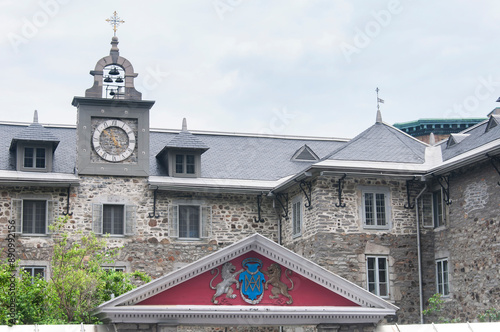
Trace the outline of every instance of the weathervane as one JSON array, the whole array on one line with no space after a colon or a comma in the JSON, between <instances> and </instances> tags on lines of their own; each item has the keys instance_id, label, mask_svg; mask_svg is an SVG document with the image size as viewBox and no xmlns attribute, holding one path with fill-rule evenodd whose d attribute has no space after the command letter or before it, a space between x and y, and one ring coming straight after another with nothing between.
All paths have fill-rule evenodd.
<instances>
[{"instance_id":1,"label":"weathervane","mask_svg":"<svg viewBox=\"0 0 500 332\"><path fill-rule=\"evenodd\" d=\"M117 12L115 11L114 10L113 16L105 20L108 22L112 25L113 25L114 36L116 36L117 27L121 24L126 22L122 20L121 19L121 18L117 16Z\"/></svg>"},{"instance_id":2,"label":"weathervane","mask_svg":"<svg viewBox=\"0 0 500 332\"><path fill-rule=\"evenodd\" d=\"M376 91L377 95L377 108L378 112L380 109L379 105L380 103L384 103L384 100L380 98L379 99L378 91L379 93L379 88L377 87L375 91Z\"/></svg>"}]
</instances>

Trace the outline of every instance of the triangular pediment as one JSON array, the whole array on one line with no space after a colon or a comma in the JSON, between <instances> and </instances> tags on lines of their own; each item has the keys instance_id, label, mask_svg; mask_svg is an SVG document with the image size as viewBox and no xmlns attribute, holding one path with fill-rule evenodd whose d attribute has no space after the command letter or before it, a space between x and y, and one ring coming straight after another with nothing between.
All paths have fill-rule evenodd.
<instances>
[{"instance_id":1,"label":"triangular pediment","mask_svg":"<svg viewBox=\"0 0 500 332\"><path fill-rule=\"evenodd\" d=\"M469 136L469 134L458 134L452 133L454 134L450 134L450 136L448 139L447 143L447 147L451 147L459 143Z\"/></svg>"},{"instance_id":2,"label":"triangular pediment","mask_svg":"<svg viewBox=\"0 0 500 332\"><path fill-rule=\"evenodd\" d=\"M489 119L486 127L485 132L487 132L493 128L497 126L500 120L500 115L492 114Z\"/></svg>"},{"instance_id":3,"label":"triangular pediment","mask_svg":"<svg viewBox=\"0 0 500 332\"><path fill-rule=\"evenodd\" d=\"M307 162L315 161L319 160L319 158L310 147L306 144L300 148L296 151L292 157L292 160L297 161L309 161Z\"/></svg>"},{"instance_id":4,"label":"triangular pediment","mask_svg":"<svg viewBox=\"0 0 500 332\"><path fill-rule=\"evenodd\" d=\"M261 325L296 325L349 322L375 323L388 315L395 315L396 307L371 293L260 235L256 234L247 238L103 304L96 309L96 313L104 320L112 322L133 322L137 323L172 322L179 325L222 325L241 324L241 319L258 319ZM222 323L220 317L221 311L227 315Z\"/></svg>"}]
</instances>

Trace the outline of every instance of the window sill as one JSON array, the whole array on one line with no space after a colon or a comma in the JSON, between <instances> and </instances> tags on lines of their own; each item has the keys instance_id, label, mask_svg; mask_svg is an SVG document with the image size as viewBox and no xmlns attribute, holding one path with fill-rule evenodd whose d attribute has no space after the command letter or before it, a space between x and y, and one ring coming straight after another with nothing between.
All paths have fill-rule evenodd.
<instances>
[{"instance_id":1,"label":"window sill","mask_svg":"<svg viewBox=\"0 0 500 332\"><path fill-rule=\"evenodd\" d=\"M444 225L442 226L441 226L434 228L434 231L437 232L443 231L447 229L448 228Z\"/></svg>"},{"instance_id":2,"label":"window sill","mask_svg":"<svg viewBox=\"0 0 500 332\"><path fill-rule=\"evenodd\" d=\"M38 234L34 233L36 234L26 233L15 233L17 234L24 237L24 236L29 237L50 237L51 234Z\"/></svg>"},{"instance_id":3,"label":"window sill","mask_svg":"<svg viewBox=\"0 0 500 332\"><path fill-rule=\"evenodd\" d=\"M190 243L197 242L201 242L208 241L208 238L172 238L174 241L179 242L192 242Z\"/></svg>"},{"instance_id":4,"label":"window sill","mask_svg":"<svg viewBox=\"0 0 500 332\"><path fill-rule=\"evenodd\" d=\"M366 230L382 230L387 231L391 229L391 227L387 226L375 226L367 225L363 225L363 229Z\"/></svg>"},{"instance_id":5,"label":"window sill","mask_svg":"<svg viewBox=\"0 0 500 332\"><path fill-rule=\"evenodd\" d=\"M292 234L292 239L296 239L302 237L302 233L297 233L299 234Z\"/></svg>"}]
</instances>

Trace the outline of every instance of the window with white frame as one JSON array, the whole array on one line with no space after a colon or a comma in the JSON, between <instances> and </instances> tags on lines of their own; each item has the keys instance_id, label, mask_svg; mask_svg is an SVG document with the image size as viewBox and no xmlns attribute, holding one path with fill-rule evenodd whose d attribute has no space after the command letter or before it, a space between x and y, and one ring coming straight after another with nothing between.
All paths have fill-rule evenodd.
<instances>
[{"instance_id":1,"label":"window with white frame","mask_svg":"<svg viewBox=\"0 0 500 332\"><path fill-rule=\"evenodd\" d=\"M11 206L11 215L15 223L16 229L16 233L20 233L28 235L43 235L49 233L49 226L57 217L57 201L44 199L34 198L32 199L12 199Z\"/></svg>"},{"instance_id":2,"label":"window with white frame","mask_svg":"<svg viewBox=\"0 0 500 332\"><path fill-rule=\"evenodd\" d=\"M363 223L365 228L384 229L389 229L390 208L388 203L389 201L389 190L386 188L374 188L366 187L362 189L362 209Z\"/></svg>"},{"instance_id":3,"label":"window with white frame","mask_svg":"<svg viewBox=\"0 0 500 332\"><path fill-rule=\"evenodd\" d=\"M303 217L302 200L299 196L293 200L292 201L292 236L297 237L295 236L300 236L302 233L302 223Z\"/></svg>"},{"instance_id":4,"label":"window with white frame","mask_svg":"<svg viewBox=\"0 0 500 332\"><path fill-rule=\"evenodd\" d=\"M448 296L450 292L449 288L448 259L447 258L443 259L436 260L436 279L437 293L438 293L444 296Z\"/></svg>"},{"instance_id":5,"label":"window with white frame","mask_svg":"<svg viewBox=\"0 0 500 332\"><path fill-rule=\"evenodd\" d=\"M381 297L389 297L389 284L388 275L389 277L388 268L388 261L387 257L379 256L367 256L366 262L367 266L367 282L368 290L372 293L377 295Z\"/></svg>"},{"instance_id":6,"label":"window with white frame","mask_svg":"<svg viewBox=\"0 0 500 332\"><path fill-rule=\"evenodd\" d=\"M25 147L24 150L23 167L25 168L46 169L46 149L42 147Z\"/></svg>"},{"instance_id":7,"label":"window with white frame","mask_svg":"<svg viewBox=\"0 0 500 332\"><path fill-rule=\"evenodd\" d=\"M122 235L133 235L135 231L136 210L136 206L132 205L118 204L103 204L95 203L93 206L93 215L92 226L94 233L99 234Z\"/></svg>"},{"instance_id":8,"label":"window with white frame","mask_svg":"<svg viewBox=\"0 0 500 332\"><path fill-rule=\"evenodd\" d=\"M104 266L101 268L107 272L114 272L112 271L119 272L126 272L126 267L124 266Z\"/></svg>"},{"instance_id":9,"label":"window with white frame","mask_svg":"<svg viewBox=\"0 0 500 332\"><path fill-rule=\"evenodd\" d=\"M191 154L176 154L175 157L175 173L178 174L195 174L196 171L195 166L195 155Z\"/></svg>"},{"instance_id":10,"label":"window with white frame","mask_svg":"<svg viewBox=\"0 0 500 332\"><path fill-rule=\"evenodd\" d=\"M16 153L16 170L20 171L35 172L50 172L52 168L53 149L53 145L50 143L36 142L38 143L23 142L19 142L17 146Z\"/></svg>"},{"instance_id":11,"label":"window with white frame","mask_svg":"<svg viewBox=\"0 0 500 332\"><path fill-rule=\"evenodd\" d=\"M445 225L444 211L444 207L441 188L440 189L433 192L432 193L432 212L434 227L437 228Z\"/></svg>"},{"instance_id":12,"label":"window with white frame","mask_svg":"<svg viewBox=\"0 0 500 332\"><path fill-rule=\"evenodd\" d=\"M29 274L30 277L35 278L35 277L40 278L46 278L46 268L42 266L21 266L20 269L23 272Z\"/></svg>"},{"instance_id":13,"label":"window with white frame","mask_svg":"<svg viewBox=\"0 0 500 332\"><path fill-rule=\"evenodd\" d=\"M170 236L174 238L185 239L196 239L209 238L211 231L211 221L212 211L210 206L205 206L197 204L172 204L169 209L170 227Z\"/></svg>"}]
</instances>

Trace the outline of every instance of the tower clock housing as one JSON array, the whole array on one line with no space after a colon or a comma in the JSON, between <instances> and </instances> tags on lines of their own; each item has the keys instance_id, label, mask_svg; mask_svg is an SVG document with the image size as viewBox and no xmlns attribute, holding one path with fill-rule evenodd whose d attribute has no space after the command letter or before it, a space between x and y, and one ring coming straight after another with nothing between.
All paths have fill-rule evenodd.
<instances>
[{"instance_id":1,"label":"tower clock housing","mask_svg":"<svg viewBox=\"0 0 500 332\"><path fill-rule=\"evenodd\" d=\"M149 172L149 112L155 101L142 101L142 94L135 89L134 80L137 75L134 71L131 63L119 55L118 44L118 37L112 38L110 55L103 58L97 62L94 70L89 73L94 76L94 83L92 87L86 90L85 97L74 97L72 104L77 107L77 139L78 159L77 166L79 174L87 175L148 176Z\"/></svg>"}]
</instances>

